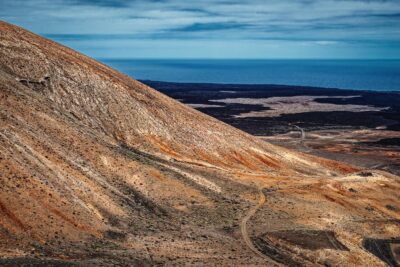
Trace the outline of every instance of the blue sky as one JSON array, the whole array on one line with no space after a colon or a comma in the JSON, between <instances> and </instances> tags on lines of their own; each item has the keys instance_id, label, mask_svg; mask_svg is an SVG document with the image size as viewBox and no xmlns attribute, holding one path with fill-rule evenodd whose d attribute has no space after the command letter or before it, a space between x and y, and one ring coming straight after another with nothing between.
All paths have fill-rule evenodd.
<instances>
[{"instance_id":1,"label":"blue sky","mask_svg":"<svg viewBox=\"0 0 400 267\"><path fill-rule=\"evenodd\" d=\"M400 59L400 0L231 0L200 0L196 1L180 0L16 0L0 0L0 18L62 43L96 58L217 58L284 59L321 58L342 59L346 58L365 59Z\"/></svg>"}]
</instances>

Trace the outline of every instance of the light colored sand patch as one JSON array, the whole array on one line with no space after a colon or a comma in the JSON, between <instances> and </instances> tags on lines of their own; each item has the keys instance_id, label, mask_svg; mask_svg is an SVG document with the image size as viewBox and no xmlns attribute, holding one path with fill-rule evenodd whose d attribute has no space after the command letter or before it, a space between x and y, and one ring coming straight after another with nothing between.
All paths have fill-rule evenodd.
<instances>
[{"instance_id":1,"label":"light colored sand patch","mask_svg":"<svg viewBox=\"0 0 400 267\"><path fill-rule=\"evenodd\" d=\"M381 111L389 108L387 107L377 107L365 105L356 105L350 104L346 105L325 103L319 103L315 101L316 99L331 98L354 98L360 96L294 96L290 97L282 97L260 98L230 98L218 100L209 100L213 102L232 104L262 105L264 107L270 109L259 111L253 111L236 115L235 118L256 117L277 117L286 114L292 114L310 112L326 112L341 111L356 112Z\"/></svg>"},{"instance_id":2,"label":"light colored sand patch","mask_svg":"<svg viewBox=\"0 0 400 267\"><path fill-rule=\"evenodd\" d=\"M192 104L188 103L190 104L185 104L187 105L194 108L217 108L224 107L223 105L219 105L203 104Z\"/></svg>"},{"instance_id":3,"label":"light colored sand patch","mask_svg":"<svg viewBox=\"0 0 400 267\"><path fill-rule=\"evenodd\" d=\"M389 178L384 176L384 175L377 173L373 173L372 176L370 176L366 177L358 174L353 174L343 177L336 178L335 180L339 180L342 182L351 182L368 183L387 182L389 181Z\"/></svg>"},{"instance_id":4,"label":"light colored sand patch","mask_svg":"<svg viewBox=\"0 0 400 267\"><path fill-rule=\"evenodd\" d=\"M177 168L172 166L168 166L169 168L170 169L181 174L187 178L191 179L193 181L199 185L209 189L210 190L215 191L213 192L221 193L221 187L220 187L211 181L210 181L207 179L200 176L189 173Z\"/></svg>"}]
</instances>

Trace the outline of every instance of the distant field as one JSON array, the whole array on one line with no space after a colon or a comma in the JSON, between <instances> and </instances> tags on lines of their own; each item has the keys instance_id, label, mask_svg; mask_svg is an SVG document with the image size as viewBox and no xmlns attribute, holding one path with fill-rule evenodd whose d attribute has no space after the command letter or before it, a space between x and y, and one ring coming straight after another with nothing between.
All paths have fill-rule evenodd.
<instances>
[{"instance_id":1,"label":"distant field","mask_svg":"<svg viewBox=\"0 0 400 267\"><path fill-rule=\"evenodd\" d=\"M262 136L288 132L294 129L293 124L297 125L309 130L357 128L375 129L376 128L400 131L400 92L392 92L361 91L308 87L267 85L236 85L173 83L147 81L143 82L170 96L203 112L252 134ZM273 101L269 102L272 97Z\"/></svg>"},{"instance_id":2,"label":"distant field","mask_svg":"<svg viewBox=\"0 0 400 267\"><path fill-rule=\"evenodd\" d=\"M203 112L269 142L307 153L364 167L389 171L396 174L400 174L400 93L392 92L356 91L309 87L265 85L232 85L210 84L190 84L143 81L147 84L170 96Z\"/></svg>"}]
</instances>

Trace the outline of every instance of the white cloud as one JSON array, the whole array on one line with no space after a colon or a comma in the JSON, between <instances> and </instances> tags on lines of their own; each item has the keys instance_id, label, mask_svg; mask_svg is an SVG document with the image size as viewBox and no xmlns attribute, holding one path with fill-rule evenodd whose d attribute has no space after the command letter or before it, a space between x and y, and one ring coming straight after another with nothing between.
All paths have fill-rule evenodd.
<instances>
[{"instance_id":1,"label":"white cloud","mask_svg":"<svg viewBox=\"0 0 400 267\"><path fill-rule=\"evenodd\" d=\"M233 42L253 44L257 43L257 51L261 51L264 46L271 50L272 45L292 44L305 47L327 49L331 47L353 47L354 43L364 42L367 47L372 42L383 42L391 49L400 42L400 5L398 0L291 0L204 0L200 1L172 0L154 1L148 0L21 0L1 0L0 18L42 34L81 34L82 40L73 44L80 43L80 47L89 47L93 50L101 51L101 44L85 39L86 34L128 34L125 41L129 43L137 43L141 40L147 40L150 47L155 43L168 43L164 40L176 41L175 45L184 40L194 40L198 43L204 42L212 48L213 41L223 42L226 47Z\"/></svg>"}]
</instances>

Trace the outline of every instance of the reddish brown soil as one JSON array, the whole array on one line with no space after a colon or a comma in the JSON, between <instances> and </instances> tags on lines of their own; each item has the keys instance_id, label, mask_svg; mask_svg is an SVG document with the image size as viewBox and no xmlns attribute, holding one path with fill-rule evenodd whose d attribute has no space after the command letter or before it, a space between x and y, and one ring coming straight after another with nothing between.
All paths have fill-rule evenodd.
<instances>
[{"instance_id":1,"label":"reddish brown soil","mask_svg":"<svg viewBox=\"0 0 400 267\"><path fill-rule=\"evenodd\" d=\"M394 207L399 207L399 177L374 170L368 178L360 174L361 168L309 155L272 145L192 109L90 58L10 24L0 22L0 265L42 264L90 266L124 266L157 264L184 265L260 266L274 263L254 253L245 243L240 233L239 224L246 215L257 203L260 190L265 188L266 201L248 222L249 234L255 237L267 232L304 229L334 231L337 237L350 251L333 251L326 249L307 251L292 244L285 244L285 250L290 251L288 260L308 264L350 265L357 262L364 266L383 264L381 260L361 248L363 238L368 236L387 238L400 235L397 222L400 216Z\"/></svg>"}]
</instances>

